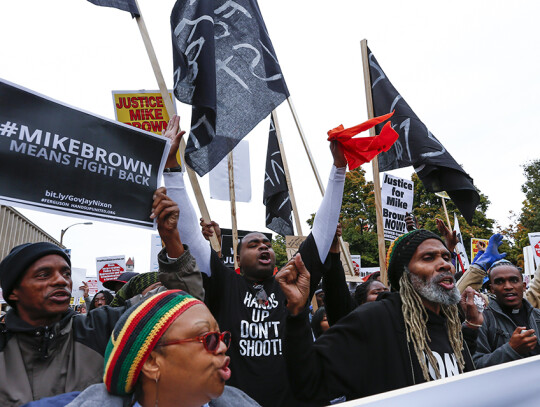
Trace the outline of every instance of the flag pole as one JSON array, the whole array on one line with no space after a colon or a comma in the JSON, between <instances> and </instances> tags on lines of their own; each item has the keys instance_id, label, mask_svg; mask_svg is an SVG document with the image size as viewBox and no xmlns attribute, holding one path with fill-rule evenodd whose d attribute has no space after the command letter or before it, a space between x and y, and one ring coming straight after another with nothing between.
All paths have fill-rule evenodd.
<instances>
[{"instance_id":1,"label":"flag pole","mask_svg":"<svg viewBox=\"0 0 540 407\"><path fill-rule=\"evenodd\" d=\"M152 44L149 35L146 25L144 21L140 7L137 0L135 0L140 16L135 18L140 32L152 67L169 117L172 117L175 113L174 106L170 97ZM196 200L204 222L210 223L211 219L195 172L186 165L186 170L192 186ZM221 250L220 244L215 234L210 237L211 245L216 252ZM182 137L179 150L182 158L185 150L185 142Z\"/></svg>"},{"instance_id":2,"label":"flag pole","mask_svg":"<svg viewBox=\"0 0 540 407\"><path fill-rule=\"evenodd\" d=\"M272 116L276 132L276 136L281 156L290 199L295 220L297 233L298 236L302 236L302 230L294 193L290 175L287 161L283 144L276 110L272 111Z\"/></svg>"},{"instance_id":3,"label":"flag pole","mask_svg":"<svg viewBox=\"0 0 540 407\"><path fill-rule=\"evenodd\" d=\"M440 198L442 202L442 203L446 218L449 230L453 230L451 226L451 225L447 209L445 202L445 198L441 197Z\"/></svg>"},{"instance_id":4,"label":"flag pole","mask_svg":"<svg viewBox=\"0 0 540 407\"><path fill-rule=\"evenodd\" d=\"M234 174L234 168L233 151L228 152L228 160L229 190L231 210L232 230L232 241L233 249L234 265L235 271L238 267L237 254L238 232L237 226L236 207L235 195Z\"/></svg>"},{"instance_id":5,"label":"flag pole","mask_svg":"<svg viewBox=\"0 0 540 407\"><path fill-rule=\"evenodd\" d=\"M388 285L387 279L386 262L386 249L384 235L384 230L382 212L382 205L380 181L379 174L378 157L376 156L372 161L376 216L378 243L379 258L381 282L386 285ZM361 42L361 50L363 65L364 80L366 96L366 101L368 113L368 119L372 119L374 116L374 112L371 88L371 82L369 68L369 58L367 48L367 40L363 39ZM375 136L375 127L372 127L369 131L371 137Z\"/></svg>"},{"instance_id":6,"label":"flag pole","mask_svg":"<svg viewBox=\"0 0 540 407\"><path fill-rule=\"evenodd\" d=\"M295 123L300 135L300 137L304 147L317 182L319 188L323 197L325 193L325 189L321 179L318 172L317 168L306 139L298 116L294 107L291 97L287 97L287 101L291 110ZM354 265L353 267L351 256L344 242L342 237L340 235L339 239L340 247L341 251L344 255L350 274L354 277Z\"/></svg>"}]
</instances>

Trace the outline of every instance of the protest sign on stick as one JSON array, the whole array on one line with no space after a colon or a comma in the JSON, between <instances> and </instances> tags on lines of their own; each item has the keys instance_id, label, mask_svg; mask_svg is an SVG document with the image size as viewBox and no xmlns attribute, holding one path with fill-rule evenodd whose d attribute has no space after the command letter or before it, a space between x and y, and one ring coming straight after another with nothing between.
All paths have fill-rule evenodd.
<instances>
[{"instance_id":1,"label":"protest sign on stick","mask_svg":"<svg viewBox=\"0 0 540 407\"><path fill-rule=\"evenodd\" d=\"M171 144L166 138L74 108L4 80L0 79L0 199L8 205L30 207L31 209L99 220L118 222L141 227L154 228L154 222L150 218L152 199Z\"/></svg>"},{"instance_id":2,"label":"protest sign on stick","mask_svg":"<svg viewBox=\"0 0 540 407\"><path fill-rule=\"evenodd\" d=\"M540 264L540 232L536 232L534 233L530 233L528 234L530 243L531 245L534 256L534 262L536 265Z\"/></svg>"},{"instance_id":3,"label":"protest sign on stick","mask_svg":"<svg viewBox=\"0 0 540 407\"><path fill-rule=\"evenodd\" d=\"M411 212L413 204L414 190L414 183L408 180L396 177L383 172L383 179L381 192L382 202L382 209L384 225L384 234L385 240L392 241L399 236L407 232L405 217L407 212Z\"/></svg>"}]
</instances>

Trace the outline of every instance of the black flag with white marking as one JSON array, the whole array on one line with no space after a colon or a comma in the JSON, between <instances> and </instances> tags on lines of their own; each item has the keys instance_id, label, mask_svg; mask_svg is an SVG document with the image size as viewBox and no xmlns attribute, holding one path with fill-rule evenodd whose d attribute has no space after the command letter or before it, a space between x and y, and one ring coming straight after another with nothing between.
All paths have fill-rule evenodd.
<instances>
[{"instance_id":1,"label":"black flag with white marking","mask_svg":"<svg viewBox=\"0 0 540 407\"><path fill-rule=\"evenodd\" d=\"M454 159L446 149L428 129L406 102L389 80L372 53L368 48L374 115L379 116L395 111L392 117L393 128L399 133L399 138L393 146L386 152L379 153L379 170L383 172L404 167L413 166L420 179L427 190L431 192L437 192L446 191L469 224L471 224L473 215L480 198L472 179ZM377 126L377 133L379 133L386 121Z\"/></svg>"},{"instance_id":2,"label":"black flag with white marking","mask_svg":"<svg viewBox=\"0 0 540 407\"><path fill-rule=\"evenodd\" d=\"M269 136L263 196L263 202L266 207L266 226L271 230L283 236L294 234L292 219L292 208L281 156L274 123L271 117Z\"/></svg>"}]
</instances>

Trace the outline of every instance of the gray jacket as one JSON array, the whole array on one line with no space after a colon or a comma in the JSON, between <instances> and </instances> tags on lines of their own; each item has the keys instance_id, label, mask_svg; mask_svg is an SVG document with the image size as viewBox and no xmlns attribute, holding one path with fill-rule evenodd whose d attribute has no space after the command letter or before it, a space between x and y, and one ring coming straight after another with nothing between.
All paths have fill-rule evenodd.
<instances>
[{"instance_id":1,"label":"gray jacket","mask_svg":"<svg viewBox=\"0 0 540 407\"><path fill-rule=\"evenodd\" d=\"M115 396L108 393L103 383L91 386L84 391L65 407L126 407L131 406L132 396L125 397ZM225 386L223 394L218 398L209 402L206 406L213 407L261 407L258 403L241 391L231 386Z\"/></svg>"},{"instance_id":2,"label":"gray jacket","mask_svg":"<svg viewBox=\"0 0 540 407\"><path fill-rule=\"evenodd\" d=\"M69 308L60 321L50 326L34 327L21 320L14 309L8 312L5 323L0 323L0 406L5 407L19 406L30 401L73 391L81 391L91 385L102 381L104 354L112 329L125 310L143 299L156 293L152 291L143 297L139 295L128 301L125 307L101 307L90 312L86 316L77 314ZM187 249L175 265L159 271L170 275L165 278L167 288L184 290L200 296L204 295L202 289L202 277L191 254ZM181 277L174 277L175 272Z\"/></svg>"},{"instance_id":3,"label":"gray jacket","mask_svg":"<svg viewBox=\"0 0 540 407\"><path fill-rule=\"evenodd\" d=\"M477 342L477 348L475 353L473 359L477 368L481 368L521 359L525 357L520 354L510 347L509 341L517 326L510 317L505 314L497 302L494 300L489 303L489 307L484 312L484 321L482 326L479 330ZM523 305L526 309L530 328L534 329L537 337L540 331L540 310L533 307L527 300L523 299ZM540 354L540 339L538 339L536 348L531 352L534 354Z\"/></svg>"}]
</instances>

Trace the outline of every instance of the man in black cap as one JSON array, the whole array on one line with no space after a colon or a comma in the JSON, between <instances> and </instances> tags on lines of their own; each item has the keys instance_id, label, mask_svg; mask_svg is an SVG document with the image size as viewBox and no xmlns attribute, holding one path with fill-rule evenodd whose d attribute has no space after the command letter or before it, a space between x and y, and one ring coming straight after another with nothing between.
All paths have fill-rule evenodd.
<instances>
[{"instance_id":1,"label":"man in black cap","mask_svg":"<svg viewBox=\"0 0 540 407\"><path fill-rule=\"evenodd\" d=\"M130 279L138 274L139 273L133 272L123 272L118 278L110 280L104 281L103 286L107 289L111 291L118 292Z\"/></svg>"},{"instance_id":2,"label":"man in black cap","mask_svg":"<svg viewBox=\"0 0 540 407\"><path fill-rule=\"evenodd\" d=\"M5 300L13 307L6 315L5 322L0 324L0 406L18 406L30 401L63 393L84 389L92 384L101 382L103 373L103 357L112 329L124 311L136 301L141 301L140 296L127 302L123 307L101 307L90 312L85 316L79 315L69 307L72 287L70 258L60 247L46 242L22 244L16 247L0 262L0 282ZM175 272L193 274L198 277L198 286L203 284L193 258L181 243L177 228L178 206L165 195L165 188L160 188L155 194L152 217L157 219L159 231L168 253L181 259ZM172 286L168 288L190 288Z\"/></svg>"},{"instance_id":3,"label":"man in black cap","mask_svg":"<svg viewBox=\"0 0 540 407\"><path fill-rule=\"evenodd\" d=\"M309 279L309 275L299 254L281 270L276 277L286 295L288 313L284 350L291 386L298 398L325 405L331 400L338 398L354 399L440 378L452 376L474 369L468 346L474 348L478 328L482 323L482 316L474 304L474 291L468 288L461 297L453 279L455 271L451 261L452 255L438 236L421 228L398 237L390 247L387 256L389 282L394 293L381 293L377 301L363 305L341 319L314 343L312 342L306 307ZM466 317L463 327L458 314L457 303L461 301Z\"/></svg>"}]
</instances>

